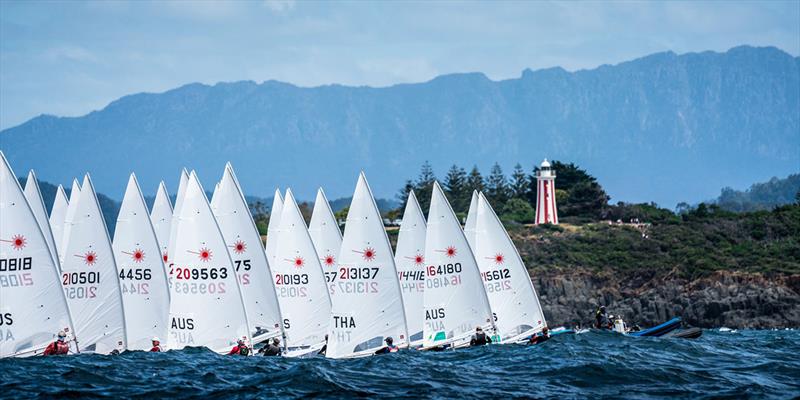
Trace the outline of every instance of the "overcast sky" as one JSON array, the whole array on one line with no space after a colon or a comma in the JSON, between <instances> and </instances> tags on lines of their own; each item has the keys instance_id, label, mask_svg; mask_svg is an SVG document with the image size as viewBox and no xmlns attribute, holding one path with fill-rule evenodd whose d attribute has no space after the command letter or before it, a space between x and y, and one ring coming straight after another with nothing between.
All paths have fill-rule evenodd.
<instances>
[{"instance_id":1,"label":"overcast sky","mask_svg":"<svg viewBox=\"0 0 800 400\"><path fill-rule=\"evenodd\" d=\"M284 1L199 2L183 1L161 2L133 1L88 2L70 1L4 1L0 1L0 128L9 128L42 113L66 116L83 115L129 93L164 91L193 81L211 84L221 81L252 80L258 82L272 79L308 86L333 83L380 86L404 82L425 81L444 73L481 71L494 80L518 77L523 69L561 66L571 71L624 61L667 49L680 53L708 50L723 51L741 44L777 47L797 57L800 52L800 1L714 2L453 2L306 2Z\"/></svg>"}]
</instances>

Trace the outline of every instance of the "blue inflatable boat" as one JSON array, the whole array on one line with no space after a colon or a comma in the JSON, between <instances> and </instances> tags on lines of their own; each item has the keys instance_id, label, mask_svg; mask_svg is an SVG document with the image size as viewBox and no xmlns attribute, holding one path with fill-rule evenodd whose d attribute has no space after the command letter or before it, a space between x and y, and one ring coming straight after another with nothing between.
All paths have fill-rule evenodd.
<instances>
[{"instance_id":1,"label":"blue inflatable boat","mask_svg":"<svg viewBox=\"0 0 800 400\"><path fill-rule=\"evenodd\" d=\"M665 335L679 328L680 328L682 321L680 317L676 317L666 322L656 326L646 329L638 331L628 333L629 336L634 336L643 337L648 336L653 337L657 337Z\"/></svg>"}]
</instances>

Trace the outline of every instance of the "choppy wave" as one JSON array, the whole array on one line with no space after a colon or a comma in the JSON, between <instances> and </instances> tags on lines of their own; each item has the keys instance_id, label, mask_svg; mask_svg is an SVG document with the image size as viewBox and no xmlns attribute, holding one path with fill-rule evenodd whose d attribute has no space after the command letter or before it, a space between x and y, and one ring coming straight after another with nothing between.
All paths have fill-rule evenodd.
<instances>
[{"instance_id":1,"label":"choppy wave","mask_svg":"<svg viewBox=\"0 0 800 400\"><path fill-rule=\"evenodd\" d=\"M737 333L706 331L699 340L624 337L610 333L592 333L559 336L539 346L494 346L436 353L409 351L388 355L354 360L300 359L219 356L207 350L195 349L158 354L131 352L116 356L83 355L56 358L0 359L0 398L58 397L135 398L188 398L339 397L370 396L411 398L430 397L455 398L551 397L583 398L592 396L633 398L759 397L790 398L800 396L800 331L741 331Z\"/></svg>"}]
</instances>

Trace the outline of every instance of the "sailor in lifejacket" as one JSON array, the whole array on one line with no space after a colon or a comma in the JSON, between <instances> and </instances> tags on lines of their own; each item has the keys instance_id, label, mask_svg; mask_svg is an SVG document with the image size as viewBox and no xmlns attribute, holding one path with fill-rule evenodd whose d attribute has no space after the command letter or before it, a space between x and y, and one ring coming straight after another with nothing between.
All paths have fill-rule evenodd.
<instances>
[{"instance_id":1,"label":"sailor in lifejacket","mask_svg":"<svg viewBox=\"0 0 800 400\"><path fill-rule=\"evenodd\" d=\"M595 316L596 321L594 327L597 329L612 329L613 325L610 319L606 313L606 309L605 306L600 306L597 310Z\"/></svg>"},{"instance_id":2,"label":"sailor in lifejacket","mask_svg":"<svg viewBox=\"0 0 800 400\"><path fill-rule=\"evenodd\" d=\"M488 344L492 342L491 338L483 332L481 326L477 326L475 334L471 337L470 346L480 346Z\"/></svg>"},{"instance_id":3,"label":"sailor in lifejacket","mask_svg":"<svg viewBox=\"0 0 800 400\"><path fill-rule=\"evenodd\" d=\"M282 354L282 350L280 346L280 339L276 337L277 338L273 338L272 342L267 344L267 345L259 351L264 356L279 356Z\"/></svg>"},{"instance_id":4,"label":"sailor in lifejacket","mask_svg":"<svg viewBox=\"0 0 800 400\"><path fill-rule=\"evenodd\" d=\"M544 327L540 334L536 334L531 336L528 343L530 345L534 345L542 343L550 339L549 329L548 327Z\"/></svg>"},{"instance_id":5,"label":"sailor in lifejacket","mask_svg":"<svg viewBox=\"0 0 800 400\"><path fill-rule=\"evenodd\" d=\"M393 345L393 339L392 337L388 337L384 340L386 344L387 345L383 347L375 352L374 354L378 355L381 354L385 354L397 352L400 350L397 346Z\"/></svg>"},{"instance_id":6,"label":"sailor in lifejacket","mask_svg":"<svg viewBox=\"0 0 800 400\"><path fill-rule=\"evenodd\" d=\"M319 355L323 355L324 356L326 354L328 341L328 336L326 333L325 338L325 339L323 347L319 350L317 354Z\"/></svg>"},{"instance_id":7,"label":"sailor in lifejacket","mask_svg":"<svg viewBox=\"0 0 800 400\"><path fill-rule=\"evenodd\" d=\"M164 351L160 344L160 340L158 337L154 337L151 339L152 343L152 348L148 351L151 352L162 352Z\"/></svg>"},{"instance_id":8,"label":"sailor in lifejacket","mask_svg":"<svg viewBox=\"0 0 800 400\"><path fill-rule=\"evenodd\" d=\"M239 355L248 356L250 353L250 349L245 343L245 339L241 338L237 340L237 345L233 347L231 351L227 354L230 355Z\"/></svg>"},{"instance_id":9,"label":"sailor in lifejacket","mask_svg":"<svg viewBox=\"0 0 800 400\"><path fill-rule=\"evenodd\" d=\"M47 356L56 355L64 355L68 354L69 350L69 345L66 341L66 333L63 331L59 331L57 335L57 340L48 345L43 354L43 355Z\"/></svg>"}]
</instances>

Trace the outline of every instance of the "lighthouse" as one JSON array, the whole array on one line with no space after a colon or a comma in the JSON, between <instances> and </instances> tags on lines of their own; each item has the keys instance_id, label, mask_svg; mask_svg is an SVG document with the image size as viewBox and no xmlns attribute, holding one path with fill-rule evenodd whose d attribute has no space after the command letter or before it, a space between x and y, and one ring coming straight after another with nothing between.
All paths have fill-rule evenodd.
<instances>
[{"instance_id":1,"label":"lighthouse","mask_svg":"<svg viewBox=\"0 0 800 400\"><path fill-rule=\"evenodd\" d=\"M558 224L558 218L556 208L555 189L554 182L556 175L554 170L552 170L550 162L545 158L541 164L539 170L536 175L537 181L537 198L535 224L543 224L547 223L554 224Z\"/></svg>"}]
</instances>

